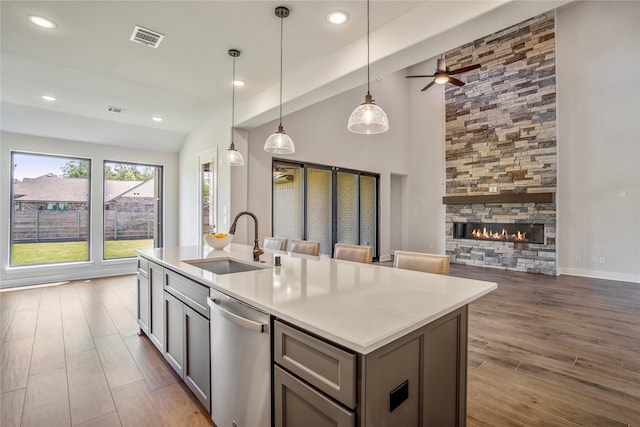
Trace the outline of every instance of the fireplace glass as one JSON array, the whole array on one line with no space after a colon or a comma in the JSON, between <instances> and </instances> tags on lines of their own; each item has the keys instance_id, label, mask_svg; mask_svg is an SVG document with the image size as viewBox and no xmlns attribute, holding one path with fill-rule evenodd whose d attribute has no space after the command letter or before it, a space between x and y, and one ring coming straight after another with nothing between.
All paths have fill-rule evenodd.
<instances>
[{"instance_id":1,"label":"fireplace glass","mask_svg":"<svg viewBox=\"0 0 640 427\"><path fill-rule=\"evenodd\" d=\"M453 226L453 237L458 238L478 240L503 241L529 243L544 244L544 224L525 224L503 223L463 223L455 222Z\"/></svg>"}]
</instances>

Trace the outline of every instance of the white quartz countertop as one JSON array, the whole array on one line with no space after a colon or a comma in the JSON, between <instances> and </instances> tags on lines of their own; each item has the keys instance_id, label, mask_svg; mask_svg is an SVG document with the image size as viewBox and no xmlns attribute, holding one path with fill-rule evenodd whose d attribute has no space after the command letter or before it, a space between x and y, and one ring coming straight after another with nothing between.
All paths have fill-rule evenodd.
<instances>
[{"instance_id":1,"label":"white quartz countertop","mask_svg":"<svg viewBox=\"0 0 640 427\"><path fill-rule=\"evenodd\" d=\"M144 257L175 270L188 277L302 328L361 354L367 354L467 304L497 288L496 283L405 270L388 267L337 260L324 256L319 257L266 250L260 258L263 262L259 264L252 261L251 245L230 244L223 251L199 246L147 249L137 251ZM222 275L216 275L182 261L199 260L231 259L264 267L258 270ZM281 267L274 267L274 256L281 256Z\"/></svg>"}]
</instances>

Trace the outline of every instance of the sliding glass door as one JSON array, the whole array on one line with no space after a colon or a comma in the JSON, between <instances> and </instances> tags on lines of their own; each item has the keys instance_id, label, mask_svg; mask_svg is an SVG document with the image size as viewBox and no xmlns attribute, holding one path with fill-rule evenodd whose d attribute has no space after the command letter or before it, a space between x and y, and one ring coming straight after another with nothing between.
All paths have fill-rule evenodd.
<instances>
[{"instance_id":1,"label":"sliding glass door","mask_svg":"<svg viewBox=\"0 0 640 427\"><path fill-rule=\"evenodd\" d=\"M330 255L332 254L333 230L333 221L332 196L333 192L332 177L333 173L331 169L325 169L314 167L308 167L306 170L307 181L306 182L306 240L320 241L321 253Z\"/></svg>"},{"instance_id":2,"label":"sliding glass door","mask_svg":"<svg viewBox=\"0 0 640 427\"><path fill-rule=\"evenodd\" d=\"M338 242L343 243L369 245L373 247L374 258L378 258L378 191L379 175L360 171L349 170L328 166L273 160L273 235L290 239L302 239L320 242L321 254L332 255L334 244Z\"/></svg>"}]
</instances>

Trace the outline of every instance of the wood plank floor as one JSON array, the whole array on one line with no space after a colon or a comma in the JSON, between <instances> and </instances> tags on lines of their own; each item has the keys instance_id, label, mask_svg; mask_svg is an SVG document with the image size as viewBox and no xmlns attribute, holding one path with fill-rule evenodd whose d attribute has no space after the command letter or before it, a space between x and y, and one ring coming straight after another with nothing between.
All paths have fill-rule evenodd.
<instances>
[{"instance_id":1,"label":"wood plank floor","mask_svg":"<svg viewBox=\"0 0 640 427\"><path fill-rule=\"evenodd\" d=\"M640 284L566 276L552 277L534 274L508 272L452 264L451 275L498 282L498 290L469 305L468 426L640 426Z\"/></svg>"},{"instance_id":2,"label":"wood plank floor","mask_svg":"<svg viewBox=\"0 0 640 427\"><path fill-rule=\"evenodd\" d=\"M499 289L470 305L469 323L468 426L640 426L640 284L562 276L555 277L451 265L451 275L496 281ZM0 293L0 333L2 337L0 356L0 426L195 426L212 424L207 414L145 336L137 336L135 275Z\"/></svg>"},{"instance_id":3,"label":"wood plank floor","mask_svg":"<svg viewBox=\"0 0 640 427\"><path fill-rule=\"evenodd\" d=\"M0 332L2 337L0 356L0 427L22 426L54 427L58 426L211 426L211 418L146 337L137 335L136 312L137 300L135 275L73 282L55 286L0 292Z\"/></svg>"}]
</instances>

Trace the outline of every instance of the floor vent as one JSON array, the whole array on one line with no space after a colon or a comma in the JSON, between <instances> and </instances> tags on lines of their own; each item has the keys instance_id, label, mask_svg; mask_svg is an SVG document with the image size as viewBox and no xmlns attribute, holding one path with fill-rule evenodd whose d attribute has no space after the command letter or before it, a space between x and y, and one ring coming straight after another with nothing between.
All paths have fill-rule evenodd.
<instances>
[{"instance_id":1,"label":"floor vent","mask_svg":"<svg viewBox=\"0 0 640 427\"><path fill-rule=\"evenodd\" d=\"M125 108L118 107L112 106L107 106L107 111L110 112L121 114L123 114L127 112L128 110Z\"/></svg>"},{"instance_id":2,"label":"floor vent","mask_svg":"<svg viewBox=\"0 0 640 427\"><path fill-rule=\"evenodd\" d=\"M150 47L157 48L165 35L136 25L131 35L130 40L139 43L146 45Z\"/></svg>"}]
</instances>

